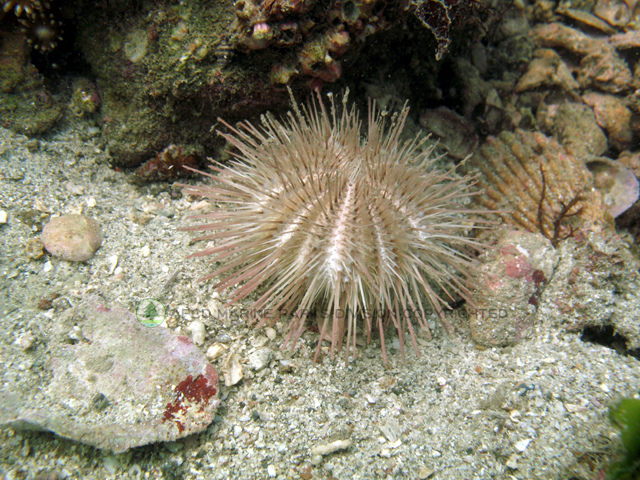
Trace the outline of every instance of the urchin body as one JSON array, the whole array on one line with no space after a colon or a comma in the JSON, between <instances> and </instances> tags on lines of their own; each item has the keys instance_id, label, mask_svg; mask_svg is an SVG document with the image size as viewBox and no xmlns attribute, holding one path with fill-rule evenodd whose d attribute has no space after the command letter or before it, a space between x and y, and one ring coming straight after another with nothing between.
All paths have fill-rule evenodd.
<instances>
[{"instance_id":1,"label":"urchin body","mask_svg":"<svg viewBox=\"0 0 640 480\"><path fill-rule=\"evenodd\" d=\"M203 280L228 274L215 286L220 290L240 284L228 302L239 301L260 287L261 295L251 309L267 312L259 325L275 320L281 312L293 316L288 341L297 341L312 310L320 320L321 340L331 331L331 354L340 349L346 332L347 341L346 356L355 349L358 321L368 339L373 328L380 330L384 361L386 357L383 332L385 321L391 320L398 331L402 350L405 329L410 332L415 345L412 317L428 332L427 317L432 307L439 315L446 329L451 330L442 312L448 301L437 293L442 290L449 300L454 292L467 298L466 281L475 263L463 250L467 247L482 248L463 234L474 222L463 221L460 214L470 213L459 202L469 195L471 181L435 169L430 149L423 150L420 139L402 143L398 140L408 114L407 108L389 120L370 105L366 136L361 137L361 123L355 109L344 106L337 113L332 97L330 110L318 103L300 111L296 103L286 122L264 117L261 129L244 122L222 135L235 148L233 164L218 169L212 186L186 186L186 192L209 198L220 206L216 212L198 217L212 222L187 228L191 230L211 230L215 233L198 238L216 241L215 245L193 256L214 255L212 262L221 262L221 267Z\"/></svg>"}]
</instances>

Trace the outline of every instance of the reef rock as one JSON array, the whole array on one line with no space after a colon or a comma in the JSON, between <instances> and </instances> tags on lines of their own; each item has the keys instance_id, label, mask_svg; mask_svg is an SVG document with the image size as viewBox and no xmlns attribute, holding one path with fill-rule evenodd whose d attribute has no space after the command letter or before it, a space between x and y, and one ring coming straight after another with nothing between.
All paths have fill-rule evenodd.
<instances>
[{"instance_id":1,"label":"reef rock","mask_svg":"<svg viewBox=\"0 0 640 480\"><path fill-rule=\"evenodd\" d=\"M558 104L541 105L537 113L537 120L545 132L553 135L571 154L580 159L590 155L601 155L608 149L607 137L599 125L592 109L586 105L572 102L562 102Z\"/></svg>"},{"instance_id":2,"label":"reef rock","mask_svg":"<svg viewBox=\"0 0 640 480\"><path fill-rule=\"evenodd\" d=\"M161 441L169 441L202 431L211 423L218 405L218 376L214 369L188 338L175 335L162 327L148 328L139 323L135 315L120 307L108 307L97 297L92 297L65 311L55 312L50 326L40 333L32 348L27 350L13 343L9 352L3 345L3 358L12 358L0 379L0 425L14 428L49 430L61 436L120 453L134 447ZM29 376L33 376L40 381L29 381Z\"/></svg>"},{"instance_id":3,"label":"reef rock","mask_svg":"<svg viewBox=\"0 0 640 480\"><path fill-rule=\"evenodd\" d=\"M492 347L510 345L530 335L536 322L536 312L542 292L557 262L557 254L549 241L538 234L510 230L503 235L496 246L481 257L481 280L473 293L473 304L466 304L472 338L479 344Z\"/></svg>"},{"instance_id":4,"label":"reef rock","mask_svg":"<svg viewBox=\"0 0 640 480\"><path fill-rule=\"evenodd\" d=\"M605 233L590 232L585 235L563 242L558 250L559 259L553 274L544 290L538 311L541 320L556 327L561 327L568 331L606 336L616 341L621 350L640 351L640 325L637 319L637 313L640 306L640 287L638 273L640 263L618 236Z\"/></svg>"},{"instance_id":5,"label":"reef rock","mask_svg":"<svg viewBox=\"0 0 640 480\"><path fill-rule=\"evenodd\" d=\"M556 52L550 49L539 49L534 52L534 57L525 73L519 80L515 88L516 92L520 93L529 90L542 86L558 86L567 91L572 92L576 90L579 86L577 82L573 77L569 68Z\"/></svg>"},{"instance_id":6,"label":"reef rock","mask_svg":"<svg viewBox=\"0 0 640 480\"><path fill-rule=\"evenodd\" d=\"M33 136L42 134L50 129L62 117L62 107L56 96L51 93L45 85L44 79L31 62L29 55L30 47L26 37L18 32L0 30L0 115L2 119L2 126L19 133ZM1 11L0 18L5 14Z\"/></svg>"},{"instance_id":7,"label":"reef rock","mask_svg":"<svg viewBox=\"0 0 640 480\"><path fill-rule=\"evenodd\" d=\"M496 246L480 257L480 276L473 294L474 306L466 305L472 337L479 344L493 347L513 344L532 335L559 329L580 334L585 338L597 338L604 343L614 341L617 349L634 352L640 351L640 326L637 320L637 312L640 307L639 263L617 235L611 235L608 231L590 232L565 240L555 250L542 235L508 230L498 240Z\"/></svg>"},{"instance_id":8,"label":"reef rock","mask_svg":"<svg viewBox=\"0 0 640 480\"><path fill-rule=\"evenodd\" d=\"M608 133L608 139L615 148L622 150L630 148L634 139L634 135L630 127L632 113L625 104L624 100L618 97L594 92L588 92L582 96L583 101L593 109L597 123L601 127Z\"/></svg>"}]
</instances>

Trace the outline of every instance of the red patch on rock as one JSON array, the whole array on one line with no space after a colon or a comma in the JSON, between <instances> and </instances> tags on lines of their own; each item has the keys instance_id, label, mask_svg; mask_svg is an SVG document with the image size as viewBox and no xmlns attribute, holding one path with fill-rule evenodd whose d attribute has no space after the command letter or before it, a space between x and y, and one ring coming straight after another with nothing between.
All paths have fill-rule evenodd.
<instances>
[{"instance_id":1,"label":"red patch on rock","mask_svg":"<svg viewBox=\"0 0 640 480\"><path fill-rule=\"evenodd\" d=\"M531 275L533 271L533 267L529 262L524 256L519 256L512 259L508 260L504 262L505 272L506 275L512 278L522 278L524 277L527 281L531 281Z\"/></svg>"},{"instance_id":2,"label":"red patch on rock","mask_svg":"<svg viewBox=\"0 0 640 480\"><path fill-rule=\"evenodd\" d=\"M188 345L190 345L192 342L190 338L189 337L180 335L181 336L177 336L177 340Z\"/></svg>"},{"instance_id":3,"label":"red patch on rock","mask_svg":"<svg viewBox=\"0 0 640 480\"><path fill-rule=\"evenodd\" d=\"M178 413L186 414L189 408L201 407L208 404L211 398L217 394L217 375L212 366L208 365L204 375L198 375L194 380L193 375L188 375L187 378L178 384L175 389L176 397L175 401L167 404L163 417L163 423L169 420L173 421L177 426L179 431L183 432L185 428L183 423L176 418Z\"/></svg>"},{"instance_id":4,"label":"red patch on rock","mask_svg":"<svg viewBox=\"0 0 640 480\"><path fill-rule=\"evenodd\" d=\"M538 308L540 298L542 293L542 288L546 284L547 280L542 270L538 269L532 272L531 278L535 285L535 292L531 296L528 303Z\"/></svg>"}]
</instances>

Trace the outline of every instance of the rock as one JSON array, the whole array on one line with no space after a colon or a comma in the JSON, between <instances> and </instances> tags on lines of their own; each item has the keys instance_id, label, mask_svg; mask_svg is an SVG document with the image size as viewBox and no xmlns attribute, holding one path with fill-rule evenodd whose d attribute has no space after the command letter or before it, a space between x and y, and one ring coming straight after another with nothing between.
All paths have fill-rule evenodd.
<instances>
[{"instance_id":1,"label":"rock","mask_svg":"<svg viewBox=\"0 0 640 480\"><path fill-rule=\"evenodd\" d=\"M389 417L378 426L382 434L386 437L389 442L395 442L402 436L403 429L395 417Z\"/></svg>"},{"instance_id":2,"label":"rock","mask_svg":"<svg viewBox=\"0 0 640 480\"><path fill-rule=\"evenodd\" d=\"M518 461L520 457L518 454L514 454L510 456L505 465L509 468L513 470L517 470L518 468Z\"/></svg>"},{"instance_id":3,"label":"rock","mask_svg":"<svg viewBox=\"0 0 640 480\"><path fill-rule=\"evenodd\" d=\"M425 480L432 476L435 472L435 470L431 468L424 466L420 469L420 470L418 474L418 479L421 480Z\"/></svg>"},{"instance_id":4,"label":"rock","mask_svg":"<svg viewBox=\"0 0 640 480\"><path fill-rule=\"evenodd\" d=\"M21 347L25 350L26 350L30 349L33 345L36 339L35 338L31 331L29 331L21 335L16 339L15 343Z\"/></svg>"},{"instance_id":5,"label":"rock","mask_svg":"<svg viewBox=\"0 0 640 480\"><path fill-rule=\"evenodd\" d=\"M607 132L608 138L612 145L619 150L623 150L629 148L633 142L634 136L630 126L632 113L626 106L623 100L615 96L611 95L590 92L582 96L583 101L593 109L597 123L601 127Z\"/></svg>"},{"instance_id":6,"label":"rock","mask_svg":"<svg viewBox=\"0 0 640 480\"><path fill-rule=\"evenodd\" d=\"M474 131L474 127L461 116L445 107L440 107L435 109L428 109L423 111L420 116L419 121L420 125L429 133L433 133L440 141L440 145L455 159L463 159L475 151L478 145L478 138Z\"/></svg>"},{"instance_id":7,"label":"rock","mask_svg":"<svg viewBox=\"0 0 640 480\"><path fill-rule=\"evenodd\" d=\"M277 338L277 334L276 330L270 327L266 327L265 330L265 332L269 340L275 340L276 336Z\"/></svg>"},{"instance_id":8,"label":"rock","mask_svg":"<svg viewBox=\"0 0 640 480\"><path fill-rule=\"evenodd\" d=\"M534 58L530 63L525 73L519 80L515 88L516 92L519 93L542 86L557 86L569 92L573 92L579 87L578 83L573 77L567 65L556 52L550 49L539 49L534 52Z\"/></svg>"},{"instance_id":9,"label":"rock","mask_svg":"<svg viewBox=\"0 0 640 480\"><path fill-rule=\"evenodd\" d=\"M170 441L202 431L212 422L218 405L218 374L186 336L176 336L165 328L147 328L139 323L135 315L120 307L108 307L97 297L90 297L54 318L47 338L42 340L47 349L40 376L43 383L23 382L9 371L3 371L0 382L0 425L11 428L47 430L62 436L100 448L120 452L149 443Z\"/></svg>"},{"instance_id":10,"label":"rock","mask_svg":"<svg viewBox=\"0 0 640 480\"><path fill-rule=\"evenodd\" d=\"M347 449L352 445L351 440L347 439L343 440L337 440L333 442L326 444L322 444L315 447L310 452L312 456L320 455L325 456L340 450Z\"/></svg>"},{"instance_id":11,"label":"rock","mask_svg":"<svg viewBox=\"0 0 640 480\"><path fill-rule=\"evenodd\" d=\"M269 348L263 347L265 348L260 348L255 351L248 356L248 360L249 364L254 370L259 371L268 366L273 358L273 352Z\"/></svg>"},{"instance_id":12,"label":"rock","mask_svg":"<svg viewBox=\"0 0 640 480\"><path fill-rule=\"evenodd\" d=\"M103 239L101 229L98 223L93 219L83 215L73 214L69 214L52 219L44 228L41 237L43 243L46 250L54 256L61 259L71 261L84 261L89 260L100 246Z\"/></svg>"},{"instance_id":13,"label":"rock","mask_svg":"<svg viewBox=\"0 0 640 480\"><path fill-rule=\"evenodd\" d=\"M195 345L199 346L203 345L205 340L206 334L205 326L202 321L197 320L193 320L187 327L187 331L191 332L191 336L192 340Z\"/></svg>"},{"instance_id":14,"label":"rock","mask_svg":"<svg viewBox=\"0 0 640 480\"><path fill-rule=\"evenodd\" d=\"M564 147L577 158L582 160L589 155L601 155L608 149L607 138L603 131L598 124L594 113L588 105L568 102L558 104L544 105L539 108L537 115L537 119L543 129L557 138Z\"/></svg>"},{"instance_id":15,"label":"rock","mask_svg":"<svg viewBox=\"0 0 640 480\"><path fill-rule=\"evenodd\" d=\"M514 446L519 452L524 452L527 448L531 442L531 440L529 439L524 439L515 443Z\"/></svg>"},{"instance_id":16,"label":"rock","mask_svg":"<svg viewBox=\"0 0 640 480\"><path fill-rule=\"evenodd\" d=\"M466 307L472 336L477 343L487 346L504 346L516 343L530 334L536 322L535 314L542 294L557 262L557 256L550 242L540 234L511 231L506 231L496 246L480 258L483 264L480 269L483 273L471 299L474 304L468 303Z\"/></svg>"},{"instance_id":17,"label":"rock","mask_svg":"<svg viewBox=\"0 0 640 480\"><path fill-rule=\"evenodd\" d=\"M560 48L573 54L581 56L580 67L577 72L577 80L583 88L595 87L606 92L619 93L628 90L632 77L631 71L625 61L616 51L607 38L597 37L592 37L578 30L559 23L548 23L535 28L532 32L532 36L535 42L539 47L554 48Z\"/></svg>"}]
</instances>

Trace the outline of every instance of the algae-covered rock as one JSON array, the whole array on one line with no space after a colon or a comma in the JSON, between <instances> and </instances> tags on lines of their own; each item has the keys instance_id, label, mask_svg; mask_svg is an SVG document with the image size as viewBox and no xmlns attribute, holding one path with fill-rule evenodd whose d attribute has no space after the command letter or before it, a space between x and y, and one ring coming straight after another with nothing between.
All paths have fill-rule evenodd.
<instances>
[{"instance_id":1,"label":"algae-covered rock","mask_svg":"<svg viewBox=\"0 0 640 480\"><path fill-rule=\"evenodd\" d=\"M13 345L13 352L6 352L14 360L10 367L0 372L0 425L18 429L46 430L103 449L121 452L133 447L161 441L171 441L203 430L212 422L218 405L218 377L216 371L187 337L175 335L164 327L149 328L141 324L133 313L116 306L107 306L99 297L89 297L75 307L53 315L47 334L38 338L38 344L46 345L46 349ZM30 363L32 372L39 370L40 383L22 382L18 367Z\"/></svg>"},{"instance_id":2,"label":"algae-covered rock","mask_svg":"<svg viewBox=\"0 0 640 480\"><path fill-rule=\"evenodd\" d=\"M0 116L2 120L2 125L16 132L31 136L43 133L50 129L61 116L62 108L59 102L55 99L44 85L42 77L30 61L28 56L29 48L25 36L12 32L4 32L0 38Z\"/></svg>"},{"instance_id":3,"label":"algae-covered rock","mask_svg":"<svg viewBox=\"0 0 640 480\"><path fill-rule=\"evenodd\" d=\"M531 335L538 320L536 314L542 294L559 258L548 239L539 234L509 230L505 232L494 249L489 250L481 259L481 279L473 292L472 303L466 305L472 337L479 344L493 347L511 345Z\"/></svg>"},{"instance_id":4,"label":"algae-covered rock","mask_svg":"<svg viewBox=\"0 0 640 480\"><path fill-rule=\"evenodd\" d=\"M122 166L136 166L152 157L171 144L204 146L210 149L220 144L214 127L219 116L231 121L286 106L289 100L286 91L274 92L269 77L271 62L261 53L253 55L231 53L220 46L224 35L236 17L232 2L183 2L178 4L147 2L138 2L111 9L95 9L86 1L78 0L71 11L73 20L78 29L77 45L95 73L101 100L102 132L113 163ZM227 62L222 58L228 54L234 56Z\"/></svg>"}]
</instances>

